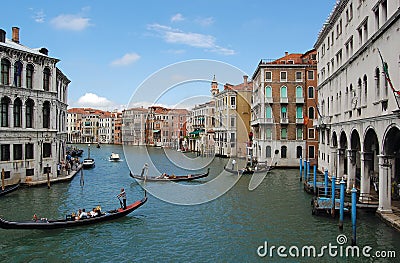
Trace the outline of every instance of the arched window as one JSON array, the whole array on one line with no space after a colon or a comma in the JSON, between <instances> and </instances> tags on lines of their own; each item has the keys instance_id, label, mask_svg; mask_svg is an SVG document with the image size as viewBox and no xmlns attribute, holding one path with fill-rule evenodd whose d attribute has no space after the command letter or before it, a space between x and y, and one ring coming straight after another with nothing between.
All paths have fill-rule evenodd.
<instances>
[{"instance_id":1,"label":"arched window","mask_svg":"<svg viewBox=\"0 0 400 263\"><path fill-rule=\"evenodd\" d=\"M14 127L21 127L22 125L22 101L18 98L17 97L14 101L13 115L14 119Z\"/></svg>"},{"instance_id":2,"label":"arched window","mask_svg":"<svg viewBox=\"0 0 400 263\"><path fill-rule=\"evenodd\" d=\"M309 88L308 86L308 98L312 99L313 97L314 99L314 87L310 86Z\"/></svg>"},{"instance_id":3,"label":"arched window","mask_svg":"<svg viewBox=\"0 0 400 263\"><path fill-rule=\"evenodd\" d=\"M50 103L47 101L45 101L43 105L43 128L50 128Z\"/></svg>"},{"instance_id":4,"label":"arched window","mask_svg":"<svg viewBox=\"0 0 400 263\"><path fill-rule=\"evenodd\" d=\"M269 86L268 85L265 89L265 94L266 98L272 98L272 88Z\"/></svg>"},{"instance_id":5,"label":"arched window","mask_svg":"<svg viewBox=\"0 0 400 263\"><path fill-rule=\"evenodd\" d=\"M302 147L301 146L297 146L296 149L296 158L301 158L302 156Z\"/></svg>"},{"instance_id":6,"label":"arched window","mask_svg":"<svg viewBox=\"0 0 400 263\"><path fill-rule=\"evenodd\" d=\"M266 158L271 158L271 146L266 146Z\"/></svg>"},{"instance_id":7,"label":"arched window","mask_svg":"<svg viewBox=\"0 0 400 263\"><path fill-rule=\"evenodd\" d=\"M281 117L282 119L286 119L287 117L287 110L286 106L282 106L281 109Z\"/></svg>"},{"instance_id":8,"label":"arched window","mask_svg":"<svg viewBox=\"0 0 400 263\"><path fill-rule=\"evenodd\" d=\"M32 64L28 64L26 68L26 88L31 89L33 88L33 79L34 69Z\"/></svg>"},{"instance_id":9,"label":"arched window","mask_svg":"<svg viewBox=\"0 0 400 263\"><path fill-rule=\"evenodd\" d=\"M282 98L287 98L287 87L286 86L282 86L281 89L281 94L280 94Z\"/></svg>"},{"instance_id":10,"label":"arched window","mask_svg":"<svg viewBox=\"0 0 400 263\"><path fill-rule=\"evenodd\" d=\"M287 158L287 147L286 146L282 146L281 149L281 158Z\"/></svg>"},{"instance_id":11,"label":"arched window","mask_svg":"<svg viewBox=\"0 0 400 263\"><path fill-rule=\"evenodd\" d=\"M29 99L26 102L26 110L25 114L26 118L26 128L33 128L33 120L34 104L33 100Z\"/></svg>"},{"instance_id":12,"label":"arched window","mask_svg":"<svg viewBox=\"0 0 400 263\"><path fill-rule=\"evenodd\" d=\"M365 75L364 74L363 81L364 94L365 100L365 104L367 101L367 91L368 87L367 82L367 76Z\"/></svg>"},{"instance_id":13,"label":"arched window","mask_svg":"<svg viewBox=\"0 0 400 263\"><path fill-rule=\"evenodd\" d=\"M296 109L296 119L302 119L303 117L303 107L299 106L297 106Z\"/></svg>"},{"instance_id":14,"label":"arched window","mask_svg":"<svg viewBox=\"0 0 400 263\"><path fill-rule=\"evenodd\" d=\"M43 72L43 88L45 91L49 91L50 89L50 69L46 67Z\"/></svg>"},{"instance_id":15,"label":"arched window","mask_svg":"<svg viewBox=\"0 0 400 263\"><path fill-rule=\"evenodd\" d=\"M308 118L310 119L314 119L315 117L314 111L314 107L309 107L308 112Z\"/></svg>"},{"instance_id":16,"label":"arched window","mask_svg":"<svg viewBox=\"0 0 400 263\"><path fill-rule=\"evenodd\" d=\"M375 70L375 74L376 88L375 87L376 91L376 99L379 100L380 96L380 70L378 66Z\"/></svg>"},{"instance_id":17,"label":"arched window","mask_svg":"<svg viewBox=\"0 0 400 263\"><path fill-rule=\"evenodd\" d=\"M265 115L267 116L264 116L268 119L272 118L272 108L270 106L266 106L265 111Z\"/></svg>"},{"instance_id":18,"label":"arched window","mask_svg":"<svg viewBox=\"0 0 400 263\"><path fill-rule=\"evenodd\" d=\"M4 85L9 85L10 83L10 70L11 64L9 60L4 58L1 61L1 83Z\"/></svg>"},{"instance_id":19,"label":"arched window","mask_svg":"<svg viewBox=\"0 0 400 263\"><path fill-rule=\"evenodd\" d=\"M21 75L23 66L21 62L19 61L17 61L14 66L14 86L19 87L21 87Z\"/></svg>"},{"instance_id":20,"label":"arched window","mask_svg":"<svg viewBox=\"0 0 400 263\"><path fill-rule=\"evenodd\" d=\"M9 109L10 99L7 97L3 97L1 100L1 127L8 127L9 125Z\"/></svg>"},{"instance_id":21,"label":"arched window","mask_svg":"<svg viewBox=\"0 0 400 263\"><path fill-rule=\"evenodd\" d=\"M303 88L301 86L297 86L296 89L296 98L302 98L303 96Z\"/></svg>"}]
</instances>

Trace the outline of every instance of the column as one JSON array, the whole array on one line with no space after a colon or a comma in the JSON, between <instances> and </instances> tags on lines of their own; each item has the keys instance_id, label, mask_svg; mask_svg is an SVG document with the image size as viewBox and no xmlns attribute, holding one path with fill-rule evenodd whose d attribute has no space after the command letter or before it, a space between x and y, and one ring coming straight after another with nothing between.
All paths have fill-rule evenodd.
<instances>
[{"instance_id":1,"label":"column","mask_svg":"<svg viewBox=\"0 0 400 263\"><path fill-rule=\"evenodd\" d=\"M337 154L337 148L333 147L330 147L330 155L331 157L329 167L329 172L331 175L332 176L337 170L337 159L338 161Z\"/></svg>"},{"instance_id":2,"label":"column","mask_svg":"<svg viewBox=\"0 0 400 263\"><path fill-rule=\"evenodd\" d=\"M335 173L336 178L342 177L344 174L344 158L346 158L345 155L345 149L341 149L341 148L337 150L337 160L336 175Z\"/></svg>"},{"instance_id":3,"label":"column","mask_svg":"<svg viewBox=\"0 0 400 263\"><path fill-rule=\"evenodd\" d=\"M372 157L372 152L361 152L361 173L360 192L360 200L368 200L370 192L370 185L369 164Z\"/></svg>"},{"instance_id":4,"label":"column","mask_svg":"<svg viewBox=\"0 0 400 263\"><path fill-rule=\"evenodd\" d=\"M381 155L378 156L379 160L379 199L378 212L381 213L392 213L391 204L391 172L392 174L391 167L391 160L389 156Z\"/></svg>"},{"instance_id":5,"label":"column","mask_svg":"<svg viewBox=\"0 0 400 263\"><path fill-rule=\"evenodd\" d=\"M347 150L347 173L348 171L347 180L347 192L350 192L353 187L354 184L355 186L355 162L356 154L355 150L349 149L351 150Z\"/></svg>"}]
</instances>

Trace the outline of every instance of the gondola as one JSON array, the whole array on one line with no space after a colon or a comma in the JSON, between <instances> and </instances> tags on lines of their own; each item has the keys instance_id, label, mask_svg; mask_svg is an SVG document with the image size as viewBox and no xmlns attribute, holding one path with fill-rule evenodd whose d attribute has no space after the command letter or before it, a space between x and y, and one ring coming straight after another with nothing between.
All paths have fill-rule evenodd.
<instances>
[{"instance_id":1,"label":"gondola","mask_svg":"<svg viewBox=\"0 0 400 263\"><path fill-rule=\"evenodd\" d=\"M35 220L27 221L8 221L0 217L0 227L6 229L49 229L66 228L93 224L113 220L127 215L135 210L141 206L147 201L147 197L146 192L144 198L129 205L124 209L120 208L106 212L102 213L98 216L82 219L76 220L70 216L66 216L66 219L53 220L48 220L44 219L33 221Z\"/></svg>"},{"instance_id":2,"label":"gondola","mask_svg":"<svg viewBox=\"0 0 400 263\"><path fill-rule=\"evenodd\" d=\"M142 175L138 175L132 174L130 171L130 176L135 179L149 181L161 182L162 181L189 181L201 178L207 177L209 174L209 167L206 173L198 174L178 175L180 176L174 175L170 175L150 176L144 176L142 171Z\"/></svg>"},{"instance_id":3,"label":"gondola","mask_svg":"<svg viewBox=\"0 0 400 263\"><path fill-rule=\"evenodd\" d=\"M224 170L226 171L235 174L248 174L261 173L265 173L270 171L275 168L272 166L267 166L260 168L256 169L252 168L244 168L237 170L232 169L228 168L225 165Z\"/></svg>"},{"instance_id":4,"label":"gondola","mask_svg":"<svg viewBox=\"0 0 400 263\"><path fill-rule=\"evenodd\" d=\"M20 184L19 182L18 184L9 186L6 186L4 190L1 189L1 186L0 189L0 196L2 196L17 190L19 188Z\"/></svg>"}]
</instances>

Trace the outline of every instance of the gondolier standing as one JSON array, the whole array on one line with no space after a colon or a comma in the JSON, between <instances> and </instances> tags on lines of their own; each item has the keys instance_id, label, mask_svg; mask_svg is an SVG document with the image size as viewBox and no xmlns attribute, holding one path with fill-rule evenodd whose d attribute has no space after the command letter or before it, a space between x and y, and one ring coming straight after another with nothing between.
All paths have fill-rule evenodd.
<instances>
[{"instance_id":1,"label":"gondolier standing","mask_svg":"<svg viewBox=\"0 0 400 263\"><path fill-rule=\"evenodd\" d=\"M118 193L118 197L121 197L123 201L123 209L126 209L126 193L124 189L125 188L121 188L121 191L119 195Z\"/></svg>"}]
</instances>

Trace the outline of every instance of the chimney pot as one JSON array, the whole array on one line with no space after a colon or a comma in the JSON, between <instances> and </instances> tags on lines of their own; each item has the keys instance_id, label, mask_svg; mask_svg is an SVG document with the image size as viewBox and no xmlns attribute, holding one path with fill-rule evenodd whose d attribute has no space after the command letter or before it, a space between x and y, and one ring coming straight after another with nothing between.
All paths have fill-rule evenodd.
<instances>
[{"instance_id":1,"label":"chimney pot","mask_svg":"<svg viewBox=\"0 0 400 263\"><path fill-rule=\"evenodd\" d=\"M0 29L0 42L5 43L6 32L2 29Z\"/></svg>"},{"instance_id":2,"label":"chimney pot","mask_svg":"<svg viewBox=\"0 0 400 263\"><path fill-rule=\"evenodd\" d=\"M289 56L287 55L289 54L286 50L285 55L285 56Z\"/></svg>"},{"instance_id":3,"label":"chimney pot","mask_svg":"<svg viewBox=\"0 0 400 263\"><path fill-rule=\"evenodd\" d=\"M248 76L246 75L243 76L244 82L244 86L247 86L248 84Z\"/></svg>"},{"instance_id":4,"label":"chimney pot","mask_svg":"<svg viewBox=\"0 0 400 263\"><path fill-rule=\"evenodd\" d=\"M19 43L19 28L17 27L12 27L12 41L16 43Z\"/></svg>"}]
</instances>

